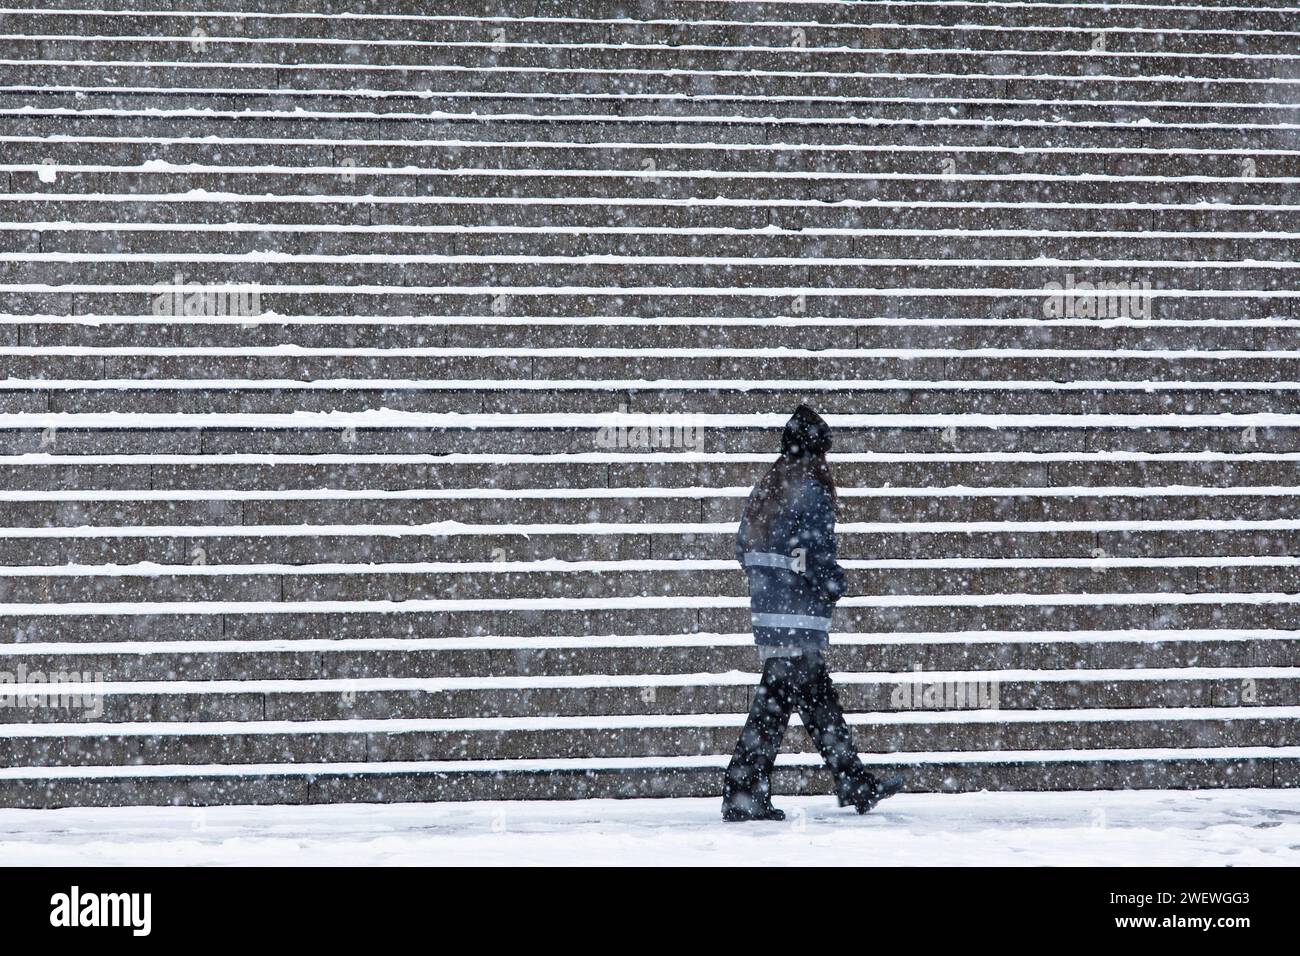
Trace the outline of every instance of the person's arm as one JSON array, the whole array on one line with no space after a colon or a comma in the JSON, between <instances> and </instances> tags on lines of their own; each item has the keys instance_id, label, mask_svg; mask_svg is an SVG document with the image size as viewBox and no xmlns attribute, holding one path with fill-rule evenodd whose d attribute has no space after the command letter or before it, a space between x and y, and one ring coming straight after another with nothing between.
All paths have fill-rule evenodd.
<instances>
[{"instance_id":1,"label":"person's arm","mask_svg":"<svg viewBox=\"0 0 1300 956\"><path fill-rule=\"evenodd\" d=\"M802 546L806 549L806 566L805 575L821 588L830 600L837 601L847 590L847 579L844 571L838 562L838 548L835 530L835 514L834 503L829 491L819 483L810 480L805 498L806 504L800 537Z\"/></svg>"},{"instance_id":2,"label":"person's arm","mask_svg":"<svg viewBox=\"0 0 1300 956\"><path fill-rule=\"evenodd\" d=\"M748 529L745 515L743 511L735 539L735 552L736 560L744 567L743 555L748 549ZM747 503L744 511L748 510Z\"/></svg>"}]
</instances>

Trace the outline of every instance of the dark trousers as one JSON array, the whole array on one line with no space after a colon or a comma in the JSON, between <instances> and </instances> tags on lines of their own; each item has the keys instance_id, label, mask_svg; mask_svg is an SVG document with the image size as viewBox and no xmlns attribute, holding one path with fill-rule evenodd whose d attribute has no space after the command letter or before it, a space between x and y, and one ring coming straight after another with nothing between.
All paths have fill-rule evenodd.
<instances>
[{"instance_id":1,"label":"dark trousers","mask_svg":"<svg viewBox=\"0 0 1300 956\"><path fill-rule=\"evenodd\" d=\"M728 802L749 809L760 807L770 800L770 774L792 712L797 709L806 729L835 778L837 791L842 792L865 776L866 770L859 758L825 662L820 654L812 653L794 657L774 657L767 660L745 725L726 773L723 796Z\"/></svg>"}]
</instances>

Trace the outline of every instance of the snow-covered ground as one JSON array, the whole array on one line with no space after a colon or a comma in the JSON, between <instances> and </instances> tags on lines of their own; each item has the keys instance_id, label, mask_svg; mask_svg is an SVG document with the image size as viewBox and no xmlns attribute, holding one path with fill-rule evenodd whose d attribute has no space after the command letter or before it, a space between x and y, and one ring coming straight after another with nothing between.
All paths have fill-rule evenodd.
<instances>
[{"instance_id":1,"label":"snow-covered ground","mask_svg":"<svg viewBox=\"0 0 1300 956\"><path fill-rule=\"evenodd\" d=\"M104 809L0 810L0 865L332 865L385 864L807 865L826 864L893 865L1300 865L1300 790L1226 790L1185 792L902 794L862 818L826 797L786 798L777 801L790 815L784 823L722 824L716 799L187 808L136 807Z\"/></svg>"}]
</instances>

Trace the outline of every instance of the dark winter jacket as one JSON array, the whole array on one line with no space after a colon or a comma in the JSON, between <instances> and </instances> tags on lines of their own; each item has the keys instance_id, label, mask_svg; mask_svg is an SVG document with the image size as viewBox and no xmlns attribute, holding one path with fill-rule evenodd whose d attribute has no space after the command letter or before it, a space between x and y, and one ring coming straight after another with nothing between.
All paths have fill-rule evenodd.
<instances>
[{"instance_id":1,"label":"dark winter jacket","mask_svg":"<svg viewBox=\"0 0 1300 956\"><path fill-rule=\"evenodd\" d=\"M846 591L846 576L837 561L834 506L830 492L811 476L793 483L767 534L759 536L743 518L736 538L736 556L747 573L751 598L751 618L756 644L764 645L798 646L804 650L821 650L827 646L833 606Z\"/></svg>"}]
</instances>

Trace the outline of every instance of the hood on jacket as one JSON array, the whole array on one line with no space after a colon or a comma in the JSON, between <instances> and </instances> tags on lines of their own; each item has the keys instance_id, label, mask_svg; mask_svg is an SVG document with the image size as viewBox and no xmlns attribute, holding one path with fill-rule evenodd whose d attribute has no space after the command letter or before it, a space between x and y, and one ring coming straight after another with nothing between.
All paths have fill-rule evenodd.
<instances>
[{"instance_id":1,"label":"hood on jacket","mask_svg":"<svg viewBox=\"0 0 1300 956\"><path fill-rule=\"evenodd\" d=\"M833 445L829 426L812 408L805 404L800 404L786 424L782 437L782 455L791 458L822 455L829 451Z\"/></svg>"}]
</instances>

